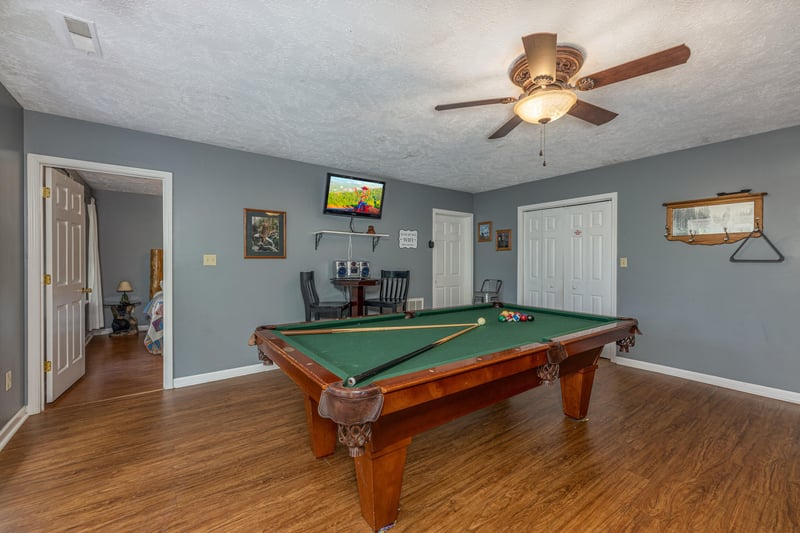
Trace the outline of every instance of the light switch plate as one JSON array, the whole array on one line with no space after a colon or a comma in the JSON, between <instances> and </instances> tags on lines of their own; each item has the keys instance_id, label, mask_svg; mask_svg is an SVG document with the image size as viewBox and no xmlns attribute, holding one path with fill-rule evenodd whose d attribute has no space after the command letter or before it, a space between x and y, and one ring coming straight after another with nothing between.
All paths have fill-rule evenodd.
<instances>
[{"instance_id":1,"label":"light switch plate","mask_svg":"<svg viewBox=\"0 0 800 533\"><path fill-rule=\"evenodd\" d=\"M205 254L203 257L203 266L216 266L216 255L214 254Z\"/></svg>"},{"instance_id":2,"label":"light switch plate","mask_svg":"<svg viewBox=\"0 0 800 533\"><path fill-rule=\"evenodd\" d=\"M619 262L620 269L621 268L627 268L628 266L628 258L626 257L620 257Z\"/></svg>"}]
</instances>

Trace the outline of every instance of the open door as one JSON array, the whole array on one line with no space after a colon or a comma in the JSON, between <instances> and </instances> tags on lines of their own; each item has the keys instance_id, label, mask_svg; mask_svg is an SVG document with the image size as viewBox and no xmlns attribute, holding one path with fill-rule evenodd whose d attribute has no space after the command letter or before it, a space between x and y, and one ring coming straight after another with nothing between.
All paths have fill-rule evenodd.
<instances>
[{"instance_id":1,"label":"open door","mask_svg":"<svg viewBox=\"0 0 800 533\"><path fill-rule=\"evenodd\" d=\"M51 403L85 374L85 349L84 336L85 328L84 295L86 290L85 260L86 256L84 188L60 170L48 167L45 171L45 182L49 195L45 194L45 338L46 402Z\"/></svg>"}]
</instances>

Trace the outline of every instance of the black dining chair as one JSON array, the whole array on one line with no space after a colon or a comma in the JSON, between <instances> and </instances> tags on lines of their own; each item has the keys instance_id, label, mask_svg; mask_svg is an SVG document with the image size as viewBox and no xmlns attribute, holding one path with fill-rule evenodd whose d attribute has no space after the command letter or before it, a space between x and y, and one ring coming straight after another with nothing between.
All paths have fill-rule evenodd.
<instances>
[{"instance_id":1,"label":"black dining chair","mask_svg":"<svg viewBox=\"0 0 800 533\"><path fill-rule=\"evenodd\" d=\"M366 310L371 307L375 307L379 308L379 312L383 315L383 309L388 308L392 312L405 311L409 285L410 272L407 270L400 271L386 270L381 270L381 281L378 295L374 298L366 298L364 304Z\"/></svg>"},{"instance_id":2,"label":"black dining chair","mask_svg":"<svg viewBox=\"0 0 800 533\"><path fill-rule=\"evenodd\" d=\"M308 322L313 319L318 320L322 317L339 318L345 317L350 308L350 302L338 301L320 302L315 285L314 274L313 270L306 272L300 272L300 283L305 311L305 321Z\"/></svg>"},{"instance_id":3,"label":"black dining chair","mask_svg":"<svg viewBox=\"0 0 800 533\"><path fill-rule=\"evenodd\" d=\"M502 280L496 279L484 279L481 286L480 290L474 292L473 303L486 303L498 301L500 300L500 292L502 288Z\"/></svg>"}]
</instances>

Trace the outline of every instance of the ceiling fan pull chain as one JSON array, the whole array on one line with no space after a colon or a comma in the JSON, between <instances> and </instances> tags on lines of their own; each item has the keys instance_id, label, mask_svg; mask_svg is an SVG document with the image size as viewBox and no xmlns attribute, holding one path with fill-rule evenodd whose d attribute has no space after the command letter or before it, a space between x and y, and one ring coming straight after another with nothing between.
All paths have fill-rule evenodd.
<instances>
[{"instance_id":1,"label":"ceiling fan pull chain","mask_svg":"<svg viewBox=\"0 0 800 533\"><path fill-rule=\"evenodd\" d=\"M546 126L546 123L541 124L540 137L540 149L539 156L543 158L543 167L546 167L546 158L545 154L546 146L546 134L545 130Z\"/></svg>"}]
</instances>

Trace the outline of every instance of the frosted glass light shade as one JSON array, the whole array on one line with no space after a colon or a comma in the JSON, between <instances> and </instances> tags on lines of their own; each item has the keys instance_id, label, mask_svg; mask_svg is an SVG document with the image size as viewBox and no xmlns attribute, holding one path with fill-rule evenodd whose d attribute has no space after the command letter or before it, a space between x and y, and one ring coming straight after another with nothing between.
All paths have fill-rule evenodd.
<instances>
[{"instance_id":1,"label":"frosted glass light shade","mask_svg":"<svg viewBox=\"0 0 800 533\"><path fill-rule=\"evenodd\" d=\"M524 98L517 103L514 107L514 112L523 120L530 123L534 123L545 124L561 117L568 112L571 107L576 103L577 97L574 92L567 90L550 90L548 91L539 91Z\"/></svg>"}]
</instances>

